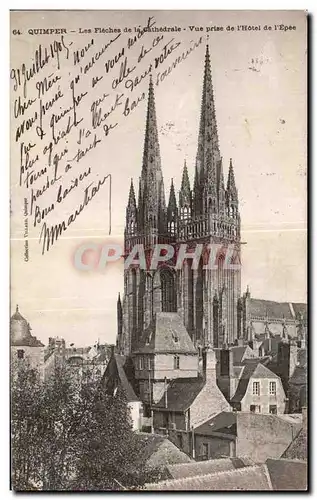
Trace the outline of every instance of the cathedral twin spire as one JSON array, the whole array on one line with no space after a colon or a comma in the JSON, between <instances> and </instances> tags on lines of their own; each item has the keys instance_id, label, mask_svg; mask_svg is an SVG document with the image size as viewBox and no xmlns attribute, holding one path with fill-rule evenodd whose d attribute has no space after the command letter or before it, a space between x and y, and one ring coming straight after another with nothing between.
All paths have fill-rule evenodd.
<instances>
[{"instance_id":1,"label":"cathedral twin spire","mask_svg":"<svg viewBox=\"0 0 317 500\"><path fill-rule=\"evenodd\" d=\"M205 60L200 120L193 192L191 190L187 167L185 162L179 196L179 214L181 219L187 219L213 212L219 214L235 215L238 211L238 196L235 181L232 160L230 160L227 188L225 188L222 162L220 154L211 71L209 49L207 45ZM164 234L169 233L170 227L175 233L175 225L177 221L178 210L173 182L171 182L169 202L166 210L166 206L159 143L153 82L150 76L144 147L141 177L139 182L138 205L136 201L134 188L132 180L131 182L127 212L127 225L126 230L130 235L137 230L140 235L149 233Z\"/></svg>"}]
</instances>

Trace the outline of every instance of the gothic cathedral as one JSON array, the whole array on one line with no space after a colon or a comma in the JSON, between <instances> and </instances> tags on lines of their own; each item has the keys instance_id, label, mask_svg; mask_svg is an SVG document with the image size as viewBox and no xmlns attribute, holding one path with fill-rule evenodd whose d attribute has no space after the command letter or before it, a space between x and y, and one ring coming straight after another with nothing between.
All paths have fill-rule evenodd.
<instances>
[{"instance_id":1,"label":"gothic cathedral","mask_svg":"<svg viewBox=\"0 0 317 500\"><path fill-rule=\"evenodd\" d=\"M149 88L142 170L136 199L134 186L132 181L126 210L125 243L126 255L136 245L143 245L146 257L150 256L155 244L172 244L177 252L180 244L187 244L187 252L194 252L198 244L202 244L204 249L198 263L194 266L192 258L185 259L181 269L175 269L175 260L154 270L144 270L137 266L130 266L124 273L124 297L118 300L118 350L128 356L136 350L144 332L149 329L157 313L165 312L179 315L196 348L205 346L218 347L234 343L238 336L238 300L241 290L240 255L241 250L239 205L232 161L230 161L227 183L225 187L222 159L219 146L209 50L207 45L205 60L199 130L193 189L191 187L186 163L183 169L182 181L177 202L174 185L171 180L169 199L166 205L160 153L153 84L150 80ZM209 244L219 245L216 258L216 265L208 269L203 269L207 260ZM228 246L234 249L232 260L233 266L225 265Z\"/></svg>"}]
</instances>

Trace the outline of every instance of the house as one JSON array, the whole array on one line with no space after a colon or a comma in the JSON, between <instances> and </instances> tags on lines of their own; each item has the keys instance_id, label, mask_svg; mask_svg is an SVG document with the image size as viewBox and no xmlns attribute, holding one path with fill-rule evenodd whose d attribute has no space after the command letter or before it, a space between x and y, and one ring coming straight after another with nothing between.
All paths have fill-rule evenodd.
<instances>
[{"instance_id":1,"label":"house","mask_svg":"<svg viewBox=\"0 0 317 500\"><path fill-rule=\"evenodd\" d=\"M258 465L216 472L208 474L163 481L146 485L146 490L185 491L254 491L306 491L308 486L307 477L307 463L298 461L268 459L265 464Z\"/></svg>"},{"instance_id":2,"label":"house","mask_svg":"<svg viewBox=\"0 0 317 500\"><path fill-rule=\"evenodd\" d=\"M221 392L216 383L216 358L213 349L206 349L203 354L203 376L198 376L190 378L176 378L168 383L160 400L152 406L153 418L153 426L156 432L167 435L178 447L192 456L192 429L207 419L220 412L225 411L230 411L230 405Z\"/></svg>"},{"instance_id":3,"label":"house","mask_svg":"<svg viewBox=\"0 0 317 500\"><path fill-rule=\"evenodd\" d=\"M130 410L133 428L135 430L141 430L143 423L143 405L139 398L136 394L133 386L131 382L128 378L128 364L126 364L126 356L115 354L113 349L111 357L101 380L101 386L107 394L115 395L120 385L124 392L127 399L128 406Z\"/></svg>"},{"instance_id":4,"label":"house","mask_svg":"<svg viewBox=\"0 0 317 500\"><path fill-rule=\"evenodd\" d=\"M284 415L264 414L245 412L222 412L206 421L194 429L192 433L192 437L194 444L194 453L196 460L202 460L217 459L225 457L245 457L257 463L262 463L268 458L280 458L292 441L302 427L302 420L301 415Z\"/></svg>"},{"instance_id":5,"label":"house","mask_svg":"<svg viewBox=\"0 0 317 500\"><path fill-rule=\"evenodd\" d=\"M282 381L278 375L264 366L261 359L257 358L253 350L248 346L239 346L226 349L216 349L217 363L217 383L226 398L230 403L234 410L247 412L250 411L261 413L284 413L286 404L286 399Z\"/></svg>"},{"instance_id":6,"label":"house","mask_svg":"<svg viewBox=\"0 0 317 500\"><path fill-rule=\"evenodd\" d=\"M301 412L302 408L307 406L307 347L299 347L297 342L291 340L287 342L283 342L278 345L278 352L271 360L265 363L267 367L281 378L286 396L288 400L288 404L286 410L290 413L294 413Z\"/></svg>"},{"instance_id":7,"label":"house","mask_svg":"<svg viewBox=\"0 0 317 500\"><path fill-rule=\"evenodd\" d=\"M139 392L141 400L150 405L158 402L161 398L166 387L166 381L177 379L197 378L198 374L198 353L180 317L177 313L168 312L161 312L156 314L148 329L144 333L138 344L133 354L133 358L135 369L135 377L138 382L139 388Z\"/></svg>"},{"instance_id":8,"label":"house","mask_svg":"<svg viewBox=\"0 0 317 500\"><path fill-rule=\"evenodd\" d=\"M40 377L44 379L44 344L34 336L31 333L32 329L29 323L20 313L18 306L16 306L16 311L12 316L10 322L10 337L11 365L14 371L21 363L28 363L30 368L38 370Z\"/></svg>"}]
</instances>

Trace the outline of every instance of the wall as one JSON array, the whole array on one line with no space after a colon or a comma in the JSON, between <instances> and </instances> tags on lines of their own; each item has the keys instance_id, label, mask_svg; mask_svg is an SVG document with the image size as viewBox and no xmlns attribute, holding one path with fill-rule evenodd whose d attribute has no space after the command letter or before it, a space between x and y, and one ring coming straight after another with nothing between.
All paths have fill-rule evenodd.
<instances>
[{"instance_id":1,"label":"wall","mask_svg":"<svg viewBox=\"0 0 317 500\"><path fill-rule=\"evenodd\" d=\"M167 429L171 428L172 424L175 424L177 430L187 430L186 419L185 414L179 412L163 411L153 410L153 423L154 429L167 428Z\"/></svg>"},{"instance_id":2,"label":"wall","mask_svg":"<svg viewBox=\"0 0 317 500\"><path fill-rule=\"evenodd\" d=\"M44 379L44 347L17 346L11 346L11 358L13 362L20 362L27 361L32 369L37 369L39 372L41 378ZM17 351L20 350L24 350L24 358L19 361L18 357Z\"/></svg>"},{"instance_id":3,"label":"wall","mask_svg":"<svg viewBox=\"0 0 317 500\"><path fill-rule=\"evenodd\" d=\"M228 439L211 436L204 436L195 434L195 459L199 461L206 459L202 455L203 444L208 443L208 459L215 459L220 458L226 456L234 456L233 452L234 446L234 442Z\"/></svg>"},{"instance_id":4,"label":"wall","mask_svg":"<svg viewBox=\"0 0 317 500\"><path fill-rule=\"evenodd\" d=\"M236 456L243 456L248 457L257 462L261 463L265 462L267 458L280 458L293 439L301 428L301 424L293 424L286 421L276 415L265 415L249 413L237 412L237 439Z\"/></svg>"},{"instance_id":5,"label":"wall","mask_svg":"<svg viewBox=\"0 0 317 500\"><path fill-rule=\"evenodd\" d=\"M152 380L164 380L165 377L169 379L193 377L197 377L198 371L198 354L178 354L179 358L179 369L174 369L174 354L139 354L134 356L135 375L137 379L144 379L148 380L149 376L149 366L151 370L150 376ZM139 367L139 360L142 356L144 369L140 370Z\"/></svg>"},{"instance_id":6,"label":"wall","mask_svg":"<svg viewBox=\"0 0 317 500\"><path fill-rule=\"evenodd\" d=\"M216 361L215 352L210 349L206 355L205 384L204 386L190 407L190 425L196 427L214 415L223 411L231 411L231 407L218 387L216 380Z\"/></svg>"},{"instance_id":7,"label":"wall","mask_svg":"<svg viewBox=\"0 0 317 500\"><path fill-rule=\"evenodd\" d=\"M285 404L285 393L280 378L275 378L259 379L251 377L248 386L246 393L241 403L241 411L248 412L250 411L250 405L261 405L261 413L269 413L269 405L277 405L277 414L283 414L285 411L286 402ZM253 382L260 382L260 396L253 395ZM276 396L269 394L269 383L275 381L276 383Z\"/></svg>"},{"instance_id":8,"label":"wall","mask_svg":"<svg viewBox=\"0 0 317 500\"><path fill-rule=\"evenodd\" d=\"M198 354L188 355L182 354L178 354L179 358L179 369L174 369L174 354L156 354L154 361L154 378L157 379L161 379L161 380L165 378L170 379L180 378L197 377L198 373Z\"/></svg>"},{"instance_id":9,"label":"wall","mask_svg":"<svg viewBox=\"0 0 317 500\"><path fill-rule=\"evenodd\" d=\"M129 407L132 420L133 430L141 430L141 420L142 404L139 400L134 402L130 402L128 403L128 407Z\"/></svg>"}]
</instances>

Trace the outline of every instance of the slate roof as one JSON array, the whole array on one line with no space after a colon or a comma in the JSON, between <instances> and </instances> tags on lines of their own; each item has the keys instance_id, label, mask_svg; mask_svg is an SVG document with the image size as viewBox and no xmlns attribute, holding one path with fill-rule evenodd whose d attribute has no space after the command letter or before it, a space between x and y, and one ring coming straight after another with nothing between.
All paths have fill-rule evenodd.
<instances>
[{"instance_id":1,"label":"slate roof","mask_svg":"<svg viewBox=\"0 0 317 500\"><path fill-rule=\"evenodd\" d=\"M258 359L253 360L244 360L244 368L240 379L235 393L230 402L241 402L248 388L249 382L252 377L259 379L271 378L278 379L279 377L265 366L260 363Z\"/></svg>"},{"instance_id":2,"label":"slate roof","mask_svg":"<svg viewBox=\"0 0 317 500\"><path fill-rule=\"evenodd\" d=\"M292 303L293 308L296 315L303 314L304 318L307 317L307 304L305 303Z\"/></svg>"},{"instance_id":3,"label":"slate roof","mask_svg":"<svg viewBox=\"0 0 317 500\"><path fill-rule=\"evenodd\" d=\"M235 346L231 347L232 352L233 362L234 365L238 365L245 359L249 359L253 357L255 357L255 355L253 351L250 346L246 345L242 346Z\"/></svg>"},{"instance_id":4,"label":"slate roof","mask_svg":"<svg viewBox=\"0 0 317 500\"><path fill-rule=\"evenodd\" d=\"M136 395L132 386L127 377L124 367L126 359L125 356L114 354L110 359L103 376L101 381L101 385L105 390L108 394L113 394L116 388L120 385L124 389L128 402L135 402L140 400Z\"/></svg>"},{"instance_id":5,"label":"slate roof","mask_svg":"<svg viewBox=\"0 0 317 500\"><path fill-rule=\"evenodd\" d=\"M292 375L289 380L289 384L294 385L306 385L307 383L307 367L303 366L296 366Z\"/></svg>"},{"instance_id":6,"label":"slate roof","mask_svg":"<svg viewBox=\"0 0 317 500\"><path fill-rule=\"evenodd\" d=\"M211 491L231 491L235 490L250 491L307 491L307 463L302 461L277 459L267 459L266 463L261 465L249 466L202 475L190 476L164 481L154 484L147 484L145 489L150 490L181 491Z\"/></svg>"},{"instance_id":7,"label":"slate roof","mask_svg":"<svg viewBox=\"0 0 317 500\"><path fill-rule=\"evenodd\" d=\"M249 312L251 316L259 317L263 317L283 319L293 319L293 317L290 305L288 302L278 302L259 299L250 298L249 303Z\"/></svg>"},{"instance_id":8,"label":"slate roof","mask_svg":"<svg viewBox=\"0 0 317 500\"><path fill-rule=\"evenodd\" d=\"M170 465L166 467L167 472L171 480L172 479L179 479L183 478L199 476L223 471L228 470L232 470L248 466L255 465L253 461L247 458L225 458L221 459L217 459L205 461L186 463L182 464Z\"/></svg>"},{"instance_id":9,"label":"slate roof","mask_svg":"<svg viewBox=\"0 0 317 500\"><path fill-rule=\"evenodd\" d=\"M267 459L266 464L270 477L273 489L276 491L284 491L288 490L293 491L303 491L307 490L307 462L297 460L275 459Z\"/></svg>"},{"instance_id":10,"label":"slate roof","mask_svg":"<svg viewBox=\"0 0 317 500\"><path fill-rule=\"evenodd\" d=\"M202 424L195 428L195 434L207 435L211 435L215 432L218 432L234 436L238 435L237 434L237 429L236 425L237 421L237 412L224 411L211 418Z\"/></svg>"},{"instance_id":11,"label":"slate roof","mask_svg":"<svg viewBox=\"0 0 317 500\"><path fill-rule=\"evenodd\" d=\"M140 456L140 463L144 464L145 462L148 468L164 467L173 464L182 464L191 462L192 460L166 437L156 434L138 432L135 437L142 443L142 450Z\"/></svg>"},{"instance_id":12,"label":"slate roof","mask_svg":"<svg viewBox=\"0 0 317 500\"><path fill-rule=\"evenodd\" d=\"M307 461L307 428L303 427L299 432L294 439L290 444L283 454L281 458L296 460L295 459Z\"/></svg>"},{"instance_id":13,"label":"slate roof","mask_svg":"<svg viewBox=\"0 0 317 500\"><path fill-rule=\"evenodd\" d=\"M197 354L197 351L186 329L180 316L176 313L157 313L153 322L145 332L134 353L174 353Z\"/></svg>"},{"instance_id":14,"label":"slate roof","mask_svg":"<svg viewBox=\"0 0 317 500\"><path fill-rule=\"evenodd\" d=\"M205 382L203 378L199 377L195 378L181 378L172 380L168 386L167 391L167 406L168 410L177 411L181 412L185 411L189 408L204 386ZM159 402L152 406L155 408L165 409L165 393Z\"/></svg>"},{"instance_id":15,"label":"slate roof","mask_svg":"<svg viewBox=\"0 0 317 500\"><path fill-rule=\"evenodd\" d=\"M27 321L21 314L19 310L18 306L16 306L16 311L11 317L10 324L11 328L10 329L10 338L11 336L10 342L11 346L21 347L25 346L34 347L44 347L44 344L34 336L31 335L31 329L30 325ZM18 339L14 338L13 330L13 326L16 322L20 323L21 335Z\"/></svg>"},{"instance_id":16,"label":"slate roof","mask_svg":"<svg viewBox=\"0 0 317 500\"><path fill-rule=\"evenodd\" d=\"M271 490L272 488L269 476L265 465L247 467L205 475L171 480L153 484L147 484L145 489L150 490L183 491L189 490L192 491L216 491L220 490L224 491L239 490Z\"/></svg>"},{"instance_id":17,"label":"slate roof","mask_svg":"<svg viewBox=\"0 0 317 500\"><path fill-rule=\"evenodd\" d=\"M27 337L25 337L21 340L17 340L11 339L11 344L12 346L21 347L25 346L34 347L44 347L44 344L34 336L30 335Z\"/></svg>"}]
</instances>

